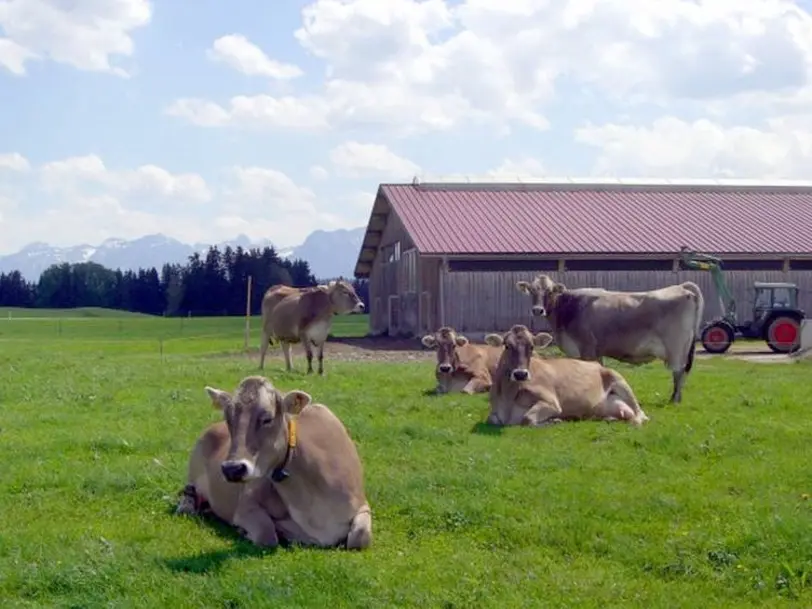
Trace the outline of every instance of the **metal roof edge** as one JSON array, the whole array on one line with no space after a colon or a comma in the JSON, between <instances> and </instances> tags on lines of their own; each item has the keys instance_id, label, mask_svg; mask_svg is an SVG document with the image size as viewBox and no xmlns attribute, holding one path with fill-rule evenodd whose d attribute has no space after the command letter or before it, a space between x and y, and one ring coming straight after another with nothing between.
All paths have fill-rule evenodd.
<instances>
[{"instance_id":1,"label":"metal roof edge","mask_svg":"<svg viewBox=\"0 0 812 609\"><path fill-rule=\"evenodd\" d=\"M388 186L399 188L412 187L418 190L444 190L475 191L479 190L504 191L587 190L653 190L665 188L682 191L710 190L715 191L759 192L812 193L812 180L786 180L720 179L690 178L676 179L650 178L545 177L542 178L520 178L520 181L470 181L466 182L452 181L425 181L414 180L410 183L381 183L379 189Z\"/></svg>"}]
</instances>

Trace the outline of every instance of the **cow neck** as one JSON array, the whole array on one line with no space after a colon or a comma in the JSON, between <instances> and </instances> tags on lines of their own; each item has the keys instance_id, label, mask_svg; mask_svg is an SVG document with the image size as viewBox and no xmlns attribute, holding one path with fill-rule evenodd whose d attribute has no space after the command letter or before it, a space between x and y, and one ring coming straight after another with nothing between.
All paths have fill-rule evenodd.
<instances>
[{"instance_id":1,"label":"cow neck","mask_svg":"<svg viewBox=\"0 0 812 609\"><path fill-rule=\"evenodd\" d=\"M288 421L288 427L286 451L283 461L272 471L271 477L274 482L282 482L291 475L287 469L297 444L297 421L296 417L291 417Z\"/></svg>"}]
</instances>

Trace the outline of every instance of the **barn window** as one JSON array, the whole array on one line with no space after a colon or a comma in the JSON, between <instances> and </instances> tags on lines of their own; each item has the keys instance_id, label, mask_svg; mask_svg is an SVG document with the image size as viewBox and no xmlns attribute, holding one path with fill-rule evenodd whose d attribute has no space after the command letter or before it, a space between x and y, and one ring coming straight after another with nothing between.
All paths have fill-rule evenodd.
<instances>
[{"instance_id":1,"label":"barn window","mask_svg":"<svg viewBox=\"0 0 812 609\"><path fill-rule=\"evenodd\" d=\"M812 270L812 260L805 259L807 260L790 260L790 270L805 270L807 271Z\"/></svg>"},{"instance_id":2,"label":"barn window","mask_svg":"<svg viewBox=\"0 0 812 609\"><path fill-rule=\"evenodd\" d=\"M730 260L722 258L722 269L731 271L735 270L746 271L750 270L759 271L783 271L783 261L779 259L767 259L739 260Z\"/></svg>"},{"instance_id":3,"label":"barn window","mask_svg":"<svg viewBox=\"0 0 812 609\"><path fill-rule=\"evenodd\" d=\"M413 248L403 253L402 257L403 263L403 292L417 292L417 250Z\"/></svg>"},{"instance_id":4,"label":"barn window","mask_svg":"<svg viewBox=\"0 0 812 609\"><path fill-rule=\"evenodd\" d=\"M556 260L542 259L520 259L506 260L490 259L472 260L453 260L449 261L449 270L461 272L506 272L515 271L519 272L548 271L555 271L559 268Z\"/></svg>"},{"instance_id":5,"label":"barn window","mask_svg":"<svg viewBox=\"0 0 812 609\"><path fill-rule=\"evenodd\" d=\"M671 271L673 267L673 261L670 259L658 259L654 258L640 259L622 259L605 258L601 259L570 259L565 261L566 271Z\"/></svg>"},{"instance_id":6,"label":"barn window","mask_svg":"<svg viewBox=\"0 0 812 609\"><path fill-rule=\"evenodd\" d=\"M401 245L400 241L397 241L392 244L381 247L381 256L383 264L389 264L397 262L401 259Z\"/></svg>"}]
</instances>

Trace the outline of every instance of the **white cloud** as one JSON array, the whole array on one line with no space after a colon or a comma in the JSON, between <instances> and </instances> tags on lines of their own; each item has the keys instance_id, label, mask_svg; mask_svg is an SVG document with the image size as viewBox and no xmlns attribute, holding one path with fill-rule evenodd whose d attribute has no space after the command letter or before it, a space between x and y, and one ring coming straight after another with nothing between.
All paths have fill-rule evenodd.
<instances>
[{"instance_id":1,"label":"white cloud","mask_svg":"<svg viewBox=\"0 0 812 609\"><path fill-rule=\"evenodd\" d=\"M594 170L596 174L626 177L707 178L790 179L810 179L809 167L812 163L812 117L796 116L769 119L763 129L747 126L723 126L706 119L690 122L674 117L661 118L646 126L608 124L601 126L587 125L576 132L576 140L600 151Z\"/></svg>"},{"instance_id":2,"label":"white cloud","mask_svg":"<svg viewBox=\"0 0 812 609\"><path fill-rule=\"evenodd\" d=\"M372 176L407 181L420 171L420 167L411 161L397 155L384 145L367 143L362 143L355 141L348 141L330 150L329 156L330 161L340 175L353 178Z\"/></svg>"},{"instance_id":3,"label":"white cloud","mask_svg":"<svg viewBox=\"0 0 812 609\"><path fill-rule=\"evenodd\" d=\"M40 169L43 186L50 192L77 192L90 186L101 186L108 192L139 201L148 201L154 199L195 203L207 202L213 197L203 177L193 173L173 174L162 168L152 165L144 165L133 170L112 170L107 168L101 158L95 155L85 155L48 163Z\"/></svg>"},{"instance_id":4,"label":"white cloud","mask_svg":"<svg viewBox=\"0 0 812 609\"><path fill-rule=\"evenodd\" d=\"M321 181L327 179L329 176L329 172L323 167L319 165L314 165L309 169L309 173L312 179Z\"/></svg>"},{"instance_id":5,"label":"white cloud","mask_svg":"<svg viewBox=\"0 0 812 609\"><path fill-rule=\"evenodd\" d=\"M207 51L208 56L214 61L221 62L238 71L250 76L263 76L275 79L286 80L296 78L303 74L302 70L297 66L276 61L271 59L257 46L249 41L245 36L235 34L220 37L214 41L212 48Z\"/></svg>"},{"instance_id":6,"label":"white cloud","mask_svg":"<svg viewBox=\"0 0 812 609\"><path fill-rule=\"evenodd\" d=\"M497 167L481 172L472 171L465 173L449 173L425 172L418 175L420 182L505 182L510 183L528 181L535 179L548 177L548 173L542 163L536 159L527 157L519 159L505 159Z\"/></svg>"},{"instance_id":7,"label":"white cloud","mask_svg":"<svg viewBox=\"0 0 812 609\"><path fill-rule=\"evenodd\" d=\"M0 153L0 170L9 170L17 172L24 172L30 170L30 163L25 157L18 153Z\"/></svg>"},{"instance_id":8,"label":"white cloud","mask_svg":"<svg viewBox=\"0 0 812 609\"><path fill-rule=\"evenodd\" d=\"M302 47L327 64L327 78L320 94L297 97L242 96L233 98L224 106L203 100L181 100L171 107L174 114L204 126L280 127L287 123L281 116L295 116L299 129L365 125L389 129L394 135L415 135L429 131L444 131L472 124L489 125L501 132L510 124L542 130L550 125L546 116L562 85L579 91L569 102L574 103L589 92L619 103L648 101L663 104L670 99L690 100L697 104L732 97L767 103L766 95L782 91L785 96L809 91L812 62L812 17L791 0L665 0L656 3L640 0L466 0L456 5L442 0L316 0L303 9L303 24L294 34Z\"/></svg>"},{"instance_id":9,"label":"white cloud","mask_svg":"<svg viewBox=\"0 0 812 609\"><path fill-rule=\"evenodd\" d=\"M6 38L0 40L0 64L19 76L24 73L26 61L36 58L47 58L81 70L106 72L121 76L129 75L124 69L111 63L112 56L132 56L134 48L131 31L149 24L152 10L149 0L73 0L69 3L62 0L6 0L0 4L0 30L4 31Z\"/></svg>"}]
</instances>

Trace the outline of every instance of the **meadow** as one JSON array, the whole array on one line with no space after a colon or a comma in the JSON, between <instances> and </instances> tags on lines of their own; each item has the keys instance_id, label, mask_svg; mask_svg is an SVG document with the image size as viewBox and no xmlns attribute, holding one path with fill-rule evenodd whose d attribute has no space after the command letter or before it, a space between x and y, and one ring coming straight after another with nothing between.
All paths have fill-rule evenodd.
<instances>
[{"instance_id":1,"label":"meadow","mask_svg":"<svg viewBox=\"0 0 812 609\"><path fill-rule=\"evenodd\" d=\"M331 407L347 426L364 461L367 493L373 512L374 546L363 552L295 548L260 550L216 522L173 515L191 447L204 427L219 418L202 388L208 384L231 390L246 375L257 373L257 358L243 356L243 318L173 319L52 311L33 320L19 311L0 311L0 451L0 596L2 607L129 608L385 607L462 608L509 607L659 608L811 606L812 536L812 486L806 461L812 429L809 362L769 365L723 358L698 358L680 406L667 405L671 374L657 364L637 368L611 363L626 375L651 419L643 428L593 422L564 424L544 429L493 429L485 425L487 396L425 395L434 385L432 359L394 362L326 359L326 376L304 375L304 358L297 354L292 374L275 355L264 371L281 390L300 388ZM366 318L336 318L335 336L363 336ZM253 319L250 346L256 352L259 319Z\"/></svg>"}]
</instances>

